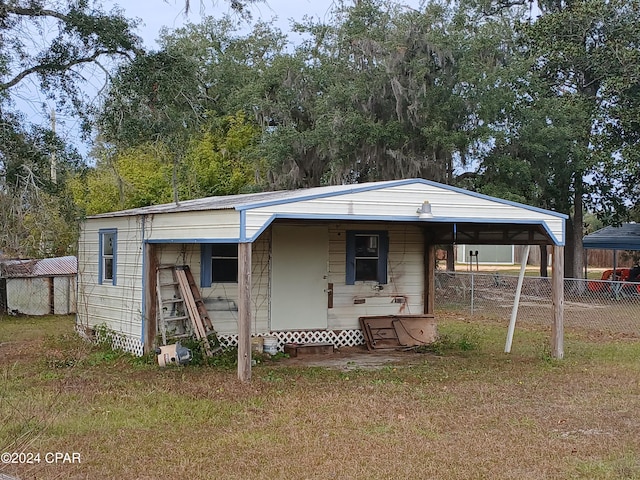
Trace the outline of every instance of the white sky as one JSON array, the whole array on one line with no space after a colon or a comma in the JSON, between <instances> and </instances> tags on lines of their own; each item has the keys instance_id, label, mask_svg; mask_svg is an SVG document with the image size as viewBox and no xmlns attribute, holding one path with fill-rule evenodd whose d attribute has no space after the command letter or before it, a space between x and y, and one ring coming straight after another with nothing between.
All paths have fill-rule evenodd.
<instances>
[{"instance_id":1,"label":"white sky","mask_svg":"<svg viewBox=\"0 0 640 480\"><path fill-rule=\"evenodd\" d=\"M229 0L190 0L190 11L187 17L184 13L184 0L119 0L104 1L103 6L107 9L111 5L117 5L124 10L126 16L140 19L142 23L139 28L138 34L144 39L146 48L156 48L155 41L158 37L158 33L163 26L170 29L177 28L186 23L198 23L201 18L201 4L204 8L204 14L209 16L220 17L224 14L233 14ZM334 0L268 0L263 3L255 4L249 7L254 21L260 20L267 21L276 20L276 25L286 34L289 30L289 19L300 21L306 15L312 16L318 19L329 20Z\"/></svg>"}]
</instances>

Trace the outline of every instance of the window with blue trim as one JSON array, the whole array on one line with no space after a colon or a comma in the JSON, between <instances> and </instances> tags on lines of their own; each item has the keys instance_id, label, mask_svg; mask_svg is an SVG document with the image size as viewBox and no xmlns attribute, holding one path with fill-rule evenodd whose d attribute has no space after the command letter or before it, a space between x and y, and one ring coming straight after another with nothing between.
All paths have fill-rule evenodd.
<instances>
[{"instance_id":1,"label":"window with blue trim","mask_svg":"<svg viewBox=\"0 0 640 480\"><path fill-rule=\"evenodd\" d=\"M366 282L369 281L385 284L387 283L387 264L389 245L387 231L347 231L346 260L346 284L352 285L360 281Z\"/></svg>"},{"instance_id":2,"label":"window with blue trim","mask_svg":"<svg viewBox=\"0 0 640 480\"><path fill-rule=\"evenodd\" d=\"M238 267L238 247L236 243L218 243L214 244L203 244L201 248L201 287L209 287L214 283L237 283Z\"/></svg>"},{"instance_id":3,"label":"window with blue trim","mask_svg":"<svg viewBox=\"0 0 640 480\"><path fill-rule=\"evenodd\" d=\"M117 257L117 229L106 229L99 231L99 284L107 284L116 285Z\"/></svg>"}]
</instances>

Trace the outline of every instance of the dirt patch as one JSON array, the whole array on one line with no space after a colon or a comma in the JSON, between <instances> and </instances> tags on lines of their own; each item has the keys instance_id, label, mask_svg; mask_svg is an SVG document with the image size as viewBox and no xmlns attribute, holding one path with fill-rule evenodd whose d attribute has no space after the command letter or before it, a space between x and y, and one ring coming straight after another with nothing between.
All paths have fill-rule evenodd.
<instances>
[{"instance_id":1,"label":"dirt patch","mask_svg":"<svg viewBox=\"0 0 640 480\"><path fill-rule=\"evenodd\" d=\"M377 369L391 365L402 365L402 366L418 364L424 362L425 354L418 353L413 350L381 350L369 351L364 347L344 347L339 349L335 349L333 354L315 355L300 355L297 357L285 359L281 361L281 365L294 366L312 366L345 371L368 369Z\"/></svg>"}]
</instances>

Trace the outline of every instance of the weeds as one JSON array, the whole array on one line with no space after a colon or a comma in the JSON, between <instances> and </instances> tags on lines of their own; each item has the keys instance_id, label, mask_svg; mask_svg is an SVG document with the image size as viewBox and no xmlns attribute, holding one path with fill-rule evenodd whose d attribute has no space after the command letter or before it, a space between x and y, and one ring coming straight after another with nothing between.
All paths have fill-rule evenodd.
<instances>
[{"instance_id":1,"label":"weeds","mask_svg":"<svg viewBox=\"0 0 640 480\"><path fill-rule=\"evenodd\" d=\"M441 334L435 342L417 347L416 351L420 353L432 353L441 356L471 351L476 349L478 345L478 340L474 338L473 339L469 333L465 332L464 333L455 335L453 334Z\"/></svg>"}]
</instances>

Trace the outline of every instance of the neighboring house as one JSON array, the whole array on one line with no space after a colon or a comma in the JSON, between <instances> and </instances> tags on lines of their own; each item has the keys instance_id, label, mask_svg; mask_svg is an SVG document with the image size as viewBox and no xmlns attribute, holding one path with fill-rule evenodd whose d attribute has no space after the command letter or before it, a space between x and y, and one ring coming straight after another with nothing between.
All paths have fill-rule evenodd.
<instances>
[{"instance_id":1,"label":"neighboring house","mask_svg":"<svg viewBox=\"0 0 640 480\"><path fill-rule=\"evenodd\" d=\"M435 298L434 275L436 246L455 243L478 244L553 244L555 265L562 265L566 215L518 204L419 179L403 180L207 198L91 216L85 220L79 240L78 325L80 329L103 324L120 336L119 346L138 354L152 350L157 338L156 268L160 265L189 265L200 287L216 331L223 341L239 347L239 377L246 380L250 375L250 336L273 334L283 342L325 341L341 346L363 342L358 320L363 315L432 314ZM556 268L554 320L562 322L562 268ZM561 334L557 340L555 352L561 357Z\"/></svg>"},{"instance_id":2,"label":"neighboring house","mask_svg":"<svg viewBox=\"0 0 640 480\"><path fill-rule=\"evenodd\" d=\"M19 260L0 260L0 309L2 313L31 315L67 314L76 313L76 293L77 259L73 256L55 258Z\"/></svg>"},{"instance_id":3,"label":"neighboring house","mask_svg":"<svg viewBox=\"0 0 640 480\"><path fill-rule=\"evenodd\" d=\"M481 264L485 264L498 265L496 264L512 265L516 262L515 255L515 245L473 245L463 244L457 246L457 262L463 264L472 265Z\"/></svg>"}]
</instances>

